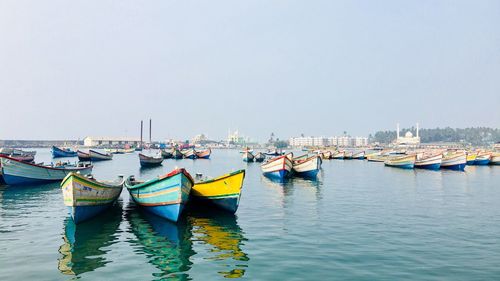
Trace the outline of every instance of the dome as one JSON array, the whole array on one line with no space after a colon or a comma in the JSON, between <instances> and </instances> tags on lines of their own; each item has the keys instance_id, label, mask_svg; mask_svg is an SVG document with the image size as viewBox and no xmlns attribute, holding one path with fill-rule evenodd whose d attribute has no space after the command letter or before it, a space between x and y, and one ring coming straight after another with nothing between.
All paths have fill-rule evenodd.
<instances>
[{"instance_id":1,"label":"dome","mask_svg":"<svg viewBox=\"0 0 500 281\"><path fill-rule=\"evenodd\" d=\"M413 135L409 130L407 133L406 131L405 137L408 138L412 138L413 136Z\"/></svg>"}]
</instances>

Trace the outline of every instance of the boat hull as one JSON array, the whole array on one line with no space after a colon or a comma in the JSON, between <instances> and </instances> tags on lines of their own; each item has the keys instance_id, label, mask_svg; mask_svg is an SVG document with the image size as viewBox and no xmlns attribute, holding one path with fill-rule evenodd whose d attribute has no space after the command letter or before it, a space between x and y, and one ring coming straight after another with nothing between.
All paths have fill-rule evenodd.
<instances>
[{"instance_id":1,"label":"boat hull","mask_svg":"<svg viewBox=\"0 0 500 281\"><path fill-rule=\"evenodd\" d=\"M107 184L96 181L74 173L71 173L65 177L61 184L61 188L63 195L64 203L67 207L75 223L79 223L87 220L97 215L112 205L120 195L123 187L123 178L121 178L113 184Z\"/></svg>"},{"instance_id":2,"label":"boat hull","mask_svg":"<svg viewBox=\"0 0 500 281\"><path fill-rule=\"evenodd\" d=\"M415 168L431 170L439 170L441 166L441 164L439 163L435 163L433 164L425 164L415 165Z\"/></svg>"},{"instance_id":3,"label":"boat hull","mask_svg":"<svg viewBox=\"0 0 500 281\"><path fill-rule=\"evenodd\" d=\"M442 163L441 166L442 169L446 169L458 171L463 171L465 170L466 162L467 162L465 154L459 154L457 155L452 155L443 157Z\"/></svg>"},{"instance_id":4,"label":"boat hull","mask_svg":"<svg viewBox=\"0 0 500 281\"><path fill-rule=\"evenodd\" d=\"M391 159L387 159L384 163L386 166L403 169L413 169L415 166L416 159L416 155L409 155L411 156L406 156L396 157Z\"/></svg>"},{"instance_id":5,"label":"boat hull","mask_svg":"<svg viewBox=\"0 0 500 281\"><path fill-rule=\"evenodd\" d=\"M89 154L91 161L95 162L96 161L103 161L112 160L113 156L114 155L107 153L109 154L104 154L90 149Z\"/></svg>"},{"instance_id":6,"label":"boat hull","mask_svg":"<svg viewBox=\"0 0 500 281\"><path fill-rule=\"evenodd\" d=\"M86 161L91 161L91 159L90 154L82 151L77 151L77 154L79 161L85 162Z\"/></svg>"},{"instance_id":7,"label":"boat hull","mask_svg":"<svg viewBox=\"0 0 500 281\"><path fill-rule=\"evenodd\" d=\"M6 184L11 185L17 185L38 184L59 181L63 180L66 176L72 172L79 172L84 175L92 173L92 166L83 167L59 168L49 167L27 163L6 157L1 157L2 170L3 178Z\"/></svg>"},{"instance_id":8,"label":"boat hull","mask_svg":"<svg viewBox=\"0 0 500 281\"><path fill-rule=\"evenodd\" d=\"M241 191L245 175L245 170L241 170L210 180L198 183L193 186L191 197L197 202L201 204L208 203L218 207L219 208L232 213L236 212L238 208L241 195Z\"/></svg>"},{"instance_id":9,"label":"boat hull","mask_svg":"<svg viewBox=\"0 0 500 281\"><path fill-rule=\"evenodd\" d=\"M208 150L204 150L202 151L196 152L196 157L200 159L209 159L211 155L211 149L206 149Z\"/></svg>"},{"instance_id":10,"label":"boat hull","mask_svg":"<svg viewBox=\"0 0 500 281\"><path fill-rule=\"evenodd\" d=\"M306 178L316 178L319 172L321 165L321 158L318 156L314 156L316 157L311 157L301 161L300 163L294 162L293 163L293 175L296 176Z\"/></svg>"},{"instance_id":11,"label":"boat hull","mask_svg":"<svg viewBox=\"0 0 500 281\"><path fill-rule=\"evenodd\" d=\"M134 202L148 211L159 216L174 222L177 222L184 207L188 201L190 192L193 185L193 181L188 173L185 170L181 169L173 172L162 177L151 180L142 184L134 185L125 184Z\"/></svg>"},{"instance_id":12,"label":"boat hull","mask_svg":"<svg viewBox=\"0 0 500 281\"><path fill-rule=\"evenodd\" d=\"M491 154L481 154L477 156L474 162L474 165L480 165L480 166L484 165L488 165L490 162L491 158Z\"/></svg>"},{"instance_id":13,"label":"boat hull","mask_svg":"<svg viewBox=\"0 0 500 281\"><path fill-rule=\"evenodd\" d=\"M73 157L77 156L77 152L74 151L64 150L54 146L52 148L52 154L53 158L69 157Z\"/></svg>"}]
</instances>

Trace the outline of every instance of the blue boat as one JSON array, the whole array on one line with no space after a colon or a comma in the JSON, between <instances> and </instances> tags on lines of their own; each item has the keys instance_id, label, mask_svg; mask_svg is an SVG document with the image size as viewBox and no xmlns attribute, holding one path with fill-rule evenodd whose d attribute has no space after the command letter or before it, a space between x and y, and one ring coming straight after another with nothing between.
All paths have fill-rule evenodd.
<instances>
[{"instance_id":1,"label":"blue boat","mask_svg":"<svg viewBox=\"0 0 500 281\"><path fill-rule=\"evenodd\" d=\"M396 156L388 158L384 163L387 166L403 169L413 169L415 165L416 159L416 155L407 155L403 156Z\"/></svg>"},{"instance_id":2,"label":"blue boat","mask_svg":"<svg viewBox=\"0 0 500 281\"><path fill-rule=\"evenodd\" d=\"M307 159L294 159L293 162L293 175L296 176L306 178L315 179L317 176L321 167L322 161L320 156L318 155L314 155L314 156L306 158Z\"/></svg>"},{"instance_id":3,"label":"blue boat","mask_svg":"<svg viewBox=\"0 0 500 281\"><path fill-rule=\"evenodd\" d=\"M261 165L261 170L262 168L263 175L271 179L279 181L285 181L291 174L293 165L292 162L293 154L289 159L288 155L283 155L285 156L280 156L273 158L269 160L265 163Z\"/></svg>"},{"instance_id":4,"label":"blue boat","mask_svg":"<svg viewBox=\"0 0 500 281\"><path fill-rule=\"evenodd\" d=\"M52 146L52 154L53 158L66 157L75 157L77 156L77 152L72 150L68 148L61 148L54 146Z\"/></svg>"},{"instance_id":5,"label":"blue boat","mask_svg":"<svg viewBox=\"0 0 500 281\"><path fill-rule=\"evenodd\" d=\"M479 153L476 157L476 158L473 164L475 165L479 165L483 166L484 165L488 165L490 163L491 157L491 153Z\"/></svg>"},{"instance_id":6,"label":"blue boat","mask_svg":"<svg viewBox=\"0 0 500 281\"><path fill-rule=\"evenodd\" d=\"M92 165L84 165L80 164L76 165L65 163L44 166L39 164L27 163L5 156L0 156L3 178L6 184L11 185L38 184L59 181L63 180L66 176L72 172L78 172L83 175L90 174L93 167Z\"/></svg>"},{"instance_id":7,"label":"blue boat","mask_svg":"<svg viewBox=\"0 0 500 281\"><path fill-rule=\"evenodd\" d=\"M467 162L466 158L466 154L461 152L457 152L459 153L448 153L444 155L443 156L442 162L441 164L441 168L446 169L458 171L463 171L465 170L466 162Z\"/></svg>"},{"instance_id":8,"label":"blue boat","mask_svg":"<svg viewBox=\"0 0 500 281\"><path fill-rule=\"evenodd\" d=\"M433 155L417 155L417 159L415 163L415 168L425 169L430 170L439 170L441 166L442 161L442 157L443 157L441 153Z\"/></svg>"},{"instance_id":9,"label":"blue boat","mask_svg":"<svg viewBox=\"0 0 500 281\"><path fill-rule=\"evenodd\" d=\"M145 209L145 210L174 222L178 221L179 217L183 210L185 205L188 201L190 192L194 182L189 173L184 169L177 169L167 174L145 182L136 181L133 176L129 177L125 182L124 185L128 190L134 202Z\"/></svg>"},{"instance_id":10,"label":"blue boat","mask_svg":"<svg viewBox=\"0 0 500 281\"><path fill-rule=\"evenodd\" d=\"M112 205L120 195L124 181L123 176L119 176L117 180L113 182L96 181L92 176L86 176L76 173L70 173L65 177L61 183L61 187L63 195L64 203L68 208L70 214L76 224L87 220L98 215Z\"/></svg>"}]
</instances>

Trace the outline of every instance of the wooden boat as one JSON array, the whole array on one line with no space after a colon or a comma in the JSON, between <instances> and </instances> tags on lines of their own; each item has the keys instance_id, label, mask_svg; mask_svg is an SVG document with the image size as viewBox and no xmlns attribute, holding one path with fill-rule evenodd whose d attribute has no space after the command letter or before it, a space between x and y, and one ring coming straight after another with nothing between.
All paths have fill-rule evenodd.
<instances>
[{"instance_id":1,"label":"wooden boat","mask_svg":"<svg viewBox=\"0 0 500 281\"><path fill-rule=\"evenodd\" d=\"M387 166L405 169L413 169L415 164L416 159L416 155L406 155L402 156L396 156L390 157L383 163Z\"/></svg>"},{"instance_id":2,"label":"wooden boat","mask_svg":"<svg viewBox=\"0 0 500 281\"><path fill-rule=\"evenodd\" d=\"M145 209L145 210L172 221L177 222L182 211L189 198L190 191L194 183L190 174L184 169L177 169L167 174L145 182L136 181L134 177L130 176L125 182L124 185L128 190L134 202Z\"/></svg>"},{"instance_id":3,"label":"wooden boat","mask_svg":"<svg viewBox=\"0 0 500 281\"><path fill-rule=\"evenodd\" d=\"M258 152L255 156L255 158L254 156L256 162L263 162L265 160L266 156L264 153L260 152Z\"/></svg>"},{"instance_id":4,"label":"wooden boat","mask_svg":"<svg viewBox=\"0 0 500 281\"><path fill-rule=\"evenodd\" d=\"M183 158L183 154L182 153L179 149L175 148L174 147L172 154L172 158L175 159L181 159Z\"/></svg>"},{"instance_id":5,"label":"wooden boat","mask_svg":"<svg viewBox=\"0 0 500 281\"><path fill-rule=\"evenodd\" d=\"M107 149L104 150L104 151L111 154L124 154L120 152L119 149L111 148Z\"/></svg>"},{"instance_id":6,"label":"wooden boat","mask_svg":"<svg viewBox=\"0 0 500 281\"><path fill-rule=\"evenodd\" d=\"M369 154L366 159L371 162L385 162L389 156L380 154Z\"/></svg>"},{"instance_id":7,"label":"wooden boat","mask_svg":"<svg viewBox=\"0 0 500 281\"><path fill-rule=\"evenodd\" d=\"M345 151L344 154L344 159L348 160L352 160L353 158L353 152L351 151Z\"/></svg>"},{"instance_id":8,"label":"wooden boat","mask_svg":"<svg viewBox=\"0 0 500 281\"><path fill-rule=\"evenodd\" d=\"M200 159L209 159L211 154L211 149L210 148L200 151L195 151L196 157Z\"/></svg>"},{"instance_id":9,"label":"wooden boat","mask_svg":"<svg viewBox=\"0 0 500 281\"><path fill-rule=\"evenodd\" d=\"M293 165L292 167L293 171L293 175L296 176L307 178L316 178L319 171L320 170L322 161L320 156L316 155L304 159L300 159L293 161Z\"/></svg>"},{"instance_id":10,"label":"wooden boat","mask_svg":"<svg viewBox=\"0 0 500 281\"><path fill-rule=\"evenodd\" d=\"M54 146L52 146L52 154L53 158L64 157L75 157L77 156L77 152L68 148L61 148Z\"/></svg>"},{"instance_id":11,"label":"wooden boat","mask_svg":"<svg viewBox=\"0 0 500 281\"><path fill-rule=\"evenodd\" d=\"M190 149L186 149L182 151L181 151L183 155L184 158L189 159L196 159L196 154L194 148L188 148Z\"/></svg>"},{"instance_id":12,"label":"wooden boat","mask_svg":"<svg viewBox=\"0 0 500 281\"><path fill-rule=\"evenodd\" d=\"M10 148L0 148L0 155L8 156L23 155L29 155L34 157L36 155L36 151L26 151L18 149Z\"/></svg>"},{"instance_id":13,"label":"wooden boat","mask_svg":"<svg viewBox=\"0 0 500 281\"><path fill-rule=\"evenodd\" d=\"M250 151L247 151L243 153L242 158L244 162L253 162L255 157Z\"/></svg>"},{"instance_id":14,"label":"wooden boat","mask_svg":"<svg viewBox=\"0 0 500 281\"><path fill-rule=\"evenodd\" d=\"M332 159L344 159L345 155L345 151L337 151L332 154Z\"/></svg>"},{"instance_id":15,"label":"wooden boat","mask_svg":"<svg viewBox=\"0 0 500 281\"><path fill-rule=\"evenodd\" d=\"M205 202L213 204L218 207L232 213L236 213L239 203L245 175L245 170L237 170L239 171L232 172L213 179L209 179L196 182L191 191L191 198L199 202Z\"/></svg>"},{"instance_id":16,"label":"wooden boat","mask_svg":"<svg viewBox=\"0 0 500 281\"><path fill-rule=\"evenodd\" d=\"M500 165L500 152L493 152L491 156L491 159L489 164L492 165Z\"/></svg>"},{"instance_id":17,"label":"wooden boat","mask_svg":"<svg viewBox=\"0 0 500 281\"><path fill-rule=\"evenodd\" d=\"M86 161L91 161L90 153L89 152L85 152L80 150L77 150L77 154L79 161L85 162Z\"/></svg>"},{"instance_id":18,"label":"wooden boat","mask_svg":"<svg viewBox=\"0 0 500 281\"><path fill-rule=\"evenodd\" d=\"M466 159L466 165L474 165L475 161L477 157L477 152L467 152Z\"/></svg>"},{"instance_id":19,"label":"wooden boat","mask_svg":"<svg viewBox=\"0 0 500 281\"><path fill-rule=\"evenodd\" d=\"M439 170L441 166L442 161L442 157L443 158L441 153L438 154L430 155L421 154L417 154L417 157L415 163L415 168L427 169L432 170Z\"/></svg>"},{"instance_id":20,"label":"wooden boat","mask_svg":"<svg viewBox=\"0 0 500 281\"><path fill-rule=\"evenodd\" d=\"M85 176L77 173L71 172L62 181L61 186L65 205L66 205L75 223L77 224L94 217L112 205L120 195L123 187L124 180L123 176L119 176L117 180L113 182L97 181L91 176Z\"/></svg>"},{"instance_id":21,"label":"wooden boat","mask_svg":"<svg viewBox=\"0 0 500 281\"><path fill-rule=\"evenodd\" d=\"M150 167L159 166L162 164L163 158L160 153L154 156L146 155L142 153L138 153L141 167Z\"/></svg>"},{"instance_id":22,"label":"wooden boat","mask_svg":"<svg viewBox=\"0 0 500 281\"><path fill-rule=\"evenodd\" d=\"M283 155L268 160L267 162L261 165L261 170L262 168L263 175L269 178L277 180L282 181L288 178L291 174L293 165L292 161L288 155Z\"/></svg>"},{"instance_id":23,"label":"wooden boat","mask_svg":"<svg viewBox=\"0 0 500 281\"><path fill-rule=\"evenodd\" d=\"M474 162L474 165L488 165L490 162L492 153L490 152L479 152Z\"/></svg>"},{"instance_id":24,"label":"wooden boat","mask_svg":"<svg viewBox=\"0 0 500 281\"><path fill-rule=\"evenodd\" d=\"M332 155L332 152L328 150L324 151L320 153L322 159L326 160L331 159Z\"/></svg>"},{"instance_id":25,"label":"wooden boat","mask_svg":"<svg viewBox=\"0 0 500 281\"><path fill-rule=\"evenodd\" d=\"M46 166L38 164L27 163L5 156L0 156L0 158L2 169L3 180L9 185L36 184L56 181L60 181L66 177L71 172L79 172L84 175L92 172L93 165L73 165L66 163Z\"/></svg>"},{"instance_id":26,"label":"wooden boat","mask_svg":"<svg viewBox=\"0 0 500 281\"><path fill-rule=\"evenodd\" d=\"M135 151L135 148L122 148L118 149L119 152L123 154L127 154L136 152Z\"/></svg>"},{"instance_id":27,"label":"wooden boat","mask_svg":"<svg viewBox=\"0 0 500 281\"><path fill-rule=\"evenodd\" d=\"M360 151L352 154L352 159L363 160L365 159L365 151Z\"/></svg>"},{"instance_id":28,"label":"wooden boat","mask_svg":"<svg viewBox=\"0 0 500 281\"><path fill-rule=\"evenodd\" d=\"M466 164L466 153L464 152L455 152L453 153L449 153L443 154L443 160L442 158L441 168L446 169L448 169L460 171L464 171Z\"/></svg>"},{"instance_id":29,"label":"wooden boat","mask_svg":"<svg viewBox=\"0 0 500 281\"><path fill-rule=\"evenodd\" d=\"M109 153L104 153L94 150L89 150L89 154L91 161L97 161L112 160L113 156L113 154Z\"/></svg>"},{"instance_id":30,"label":"wooden boat","mask_svg":"<svg viewBox=\"0 0 500 281\"><path fill-rule=\"evenodd\" d=\"M161 154L164 159L169 159L173 157L172 150L161 149Z\"/></svg>"},{"instance_id":31,"label":"wooden boat","mask_svg":"<svg viewBox=\"0 0 500 281\"><path fill-rule=\"evenodd\" d=\"M283 154L281 153L280 153L275 149L271 150L268 150L265 154L268 156L278 156Z\"/></svg>"}]
</instances>

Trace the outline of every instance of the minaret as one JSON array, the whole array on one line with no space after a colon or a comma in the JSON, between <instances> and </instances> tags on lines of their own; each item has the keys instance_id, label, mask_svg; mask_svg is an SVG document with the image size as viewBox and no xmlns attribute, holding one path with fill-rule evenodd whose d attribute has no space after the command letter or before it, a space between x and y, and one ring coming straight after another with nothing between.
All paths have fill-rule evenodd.
<instances>
[{"instance_id":1,"label":"minaret","mask_svg":"<svg viewBox=\"0 0 500 281\"><path fill-rule=\"evenodd\" d=\"M416 137L419 138L419 124L417 121L416 126Z\"/></svg>"},{"instance_id":2,"label":"minaret","mask_svg":"<svg viewBox=\"0 0 500 281\"><path fill-rule=\"evenodd\" d=\"M399 133L399 123L397 123L397 139L399 139L400 138Z\"/></svg>"}]
</instances>

